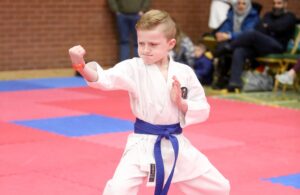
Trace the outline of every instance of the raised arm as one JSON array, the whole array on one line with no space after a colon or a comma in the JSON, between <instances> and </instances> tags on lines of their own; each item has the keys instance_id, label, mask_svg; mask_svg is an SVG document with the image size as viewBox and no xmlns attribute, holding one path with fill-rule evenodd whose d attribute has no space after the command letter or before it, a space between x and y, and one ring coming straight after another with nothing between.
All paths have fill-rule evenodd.
<instances>
[{"instance_id":1,"label":"raised arm","mask_svg":"<svg viewBox=\"0 0 300 195\"><path fill-rule=\"evenodd\" d=\"M86 66L83 56L84 56L86 52L84 48L82 46L78 45L69 49L69 53L72 63L73 68L81 74L86 80L90 82L94 82L98 80L98 78L97 69L95 64L87 64Z\"/></svg>"},{"instance_id":2,"label":"raised arm","mask_svg":"<svg viewBox=\"0 0 300 195\"><path fill-rule=\"evenodd\" d=\"M69 53L72 63L73 68L81 74L87 82L87 84L91 87L103 90L124 90L128 91L135 96L135 92L136 82L133 75L134 75L133 65L136 59L131 60L127 60L117 64L111 68L104 70L97 62L93 62L85 63L84 58L83 58L86 52L82 46L78 45L69 49Z\"/></svg>"}]
</instances>

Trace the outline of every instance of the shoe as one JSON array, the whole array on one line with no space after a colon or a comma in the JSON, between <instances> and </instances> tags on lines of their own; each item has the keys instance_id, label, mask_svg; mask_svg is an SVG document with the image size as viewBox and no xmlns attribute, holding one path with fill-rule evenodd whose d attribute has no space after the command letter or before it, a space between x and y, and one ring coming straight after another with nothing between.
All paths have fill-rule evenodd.
<instances>
[{"instance_id":1,"label":"shoe","mask_svg":"<svg viewBox=\"0 0 300 195\"><path fill-rule=\"evenodd\" d=\"M294 80L293 81L293 77L287 72L285 72L281 74L275 76L276 80L277 80L282 84L292 85Z\"/></svg>"},{"instance_id":2,"label":"shoe","mask_svg":"<svg viewBox=\"0 0 300 195\"><path fill-rule=\"evenodd\" d=\"M233 93L231 92L240 93L242 88L243 87L233 85L228 85L227 87L227 91Z\"/></svg>"},{"instance_id":3,"label":"shoe","mask_svg":"<svg viewBox=\"0 0 300 195\"><path fill-rule=\"evenodd\" d=\"M212 89L217 90L226 89L226 85L228 84L224 83L221 83L218 82L214 83L211 85Z\"/></svg>"},{"instance_id":4,"label":"shoe","mask_svg":"<svg viewBox=\"0 0 300 195\"><path fill-rule=\"evenodd\" d=\"M226 89L228 85L229 79L227 76L218 76L218 77L215 82L213 82L212 86L211 84L212 88L212 89L219 90Z\"/></svg>"}]
</instances>

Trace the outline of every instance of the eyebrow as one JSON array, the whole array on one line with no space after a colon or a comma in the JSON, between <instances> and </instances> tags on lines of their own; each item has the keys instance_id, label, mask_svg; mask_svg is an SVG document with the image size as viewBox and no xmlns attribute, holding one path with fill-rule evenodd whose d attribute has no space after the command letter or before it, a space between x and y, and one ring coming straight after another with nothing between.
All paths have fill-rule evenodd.
<instances>
[{"instance_id":1,"label":"eyebrow","mask_svg":"<svg viewBox=\"0 0 300 195\"><path fill-rule=\"evenodd\" d=\"M161 42L157 41L142 41L145 42L152 44L159 44Z\"/></svg>"}]
</instances>

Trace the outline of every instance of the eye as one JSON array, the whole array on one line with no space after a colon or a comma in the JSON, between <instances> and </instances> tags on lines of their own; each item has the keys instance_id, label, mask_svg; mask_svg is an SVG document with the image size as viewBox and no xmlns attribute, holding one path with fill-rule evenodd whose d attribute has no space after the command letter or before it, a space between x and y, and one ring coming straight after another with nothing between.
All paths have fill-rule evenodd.
<instances>
[{"instance_id":1,"label":"eye","mask_svg":"<svg viewBox=\"0 0 300 195\"><path fill-rule=\"evenodd\" d=\"M154 47L158 45L157 43L150 43L150 46Z\"/></svg>"},{"instance_id":2,"label":"eye","mask_svg":"<svg viewBox=\"0 0 300 195\"><path fill-rule=\"evenodd\" d=\"M146 44L143 42L138 42L139 47L140 46L144 46Z\"/></svg>"}]
</instances>

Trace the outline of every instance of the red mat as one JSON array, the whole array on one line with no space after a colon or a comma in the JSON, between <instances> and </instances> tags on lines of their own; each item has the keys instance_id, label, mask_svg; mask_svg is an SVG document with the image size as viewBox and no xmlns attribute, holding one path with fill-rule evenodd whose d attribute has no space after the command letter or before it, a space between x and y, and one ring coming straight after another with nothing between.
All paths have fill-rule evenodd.
<instances>
[{"instance_id":1,"label":"red mat","mask_svg":"<svg viewBox=\"0 0 300 195\"><path fill-rule=\"evenodd\" d=\"M1 111L0 120L0 195L8 195L73 194L71 195L101 194L106 182L112 175L122 154L129 132L105 134L72 138L9 123L14 120L37 119L64 116L70 116L93 113L125 119L134 120L130 110L127 93L118 91L112 92L104 92L88 88L74 88L70 89L58 89L0 93L0 107ZM251 195L255 194L274 195L293 195L300 194L300 190L292 187L272 183L264 180L266 178L291 174L300 172L300 133L299 129L300 123L300 111L257 105L241 102L208 98L211 105L211 114L209 120L202 124L190 126L184 130L185 134L196 147L203 152L222 173L230 180L232 187L231 195ZM153 189L142 186L140 194L147 195L153 194ZM174 184L170 190L170 195L177 195L181 194Z\"/></svg>"}]
</instances>

